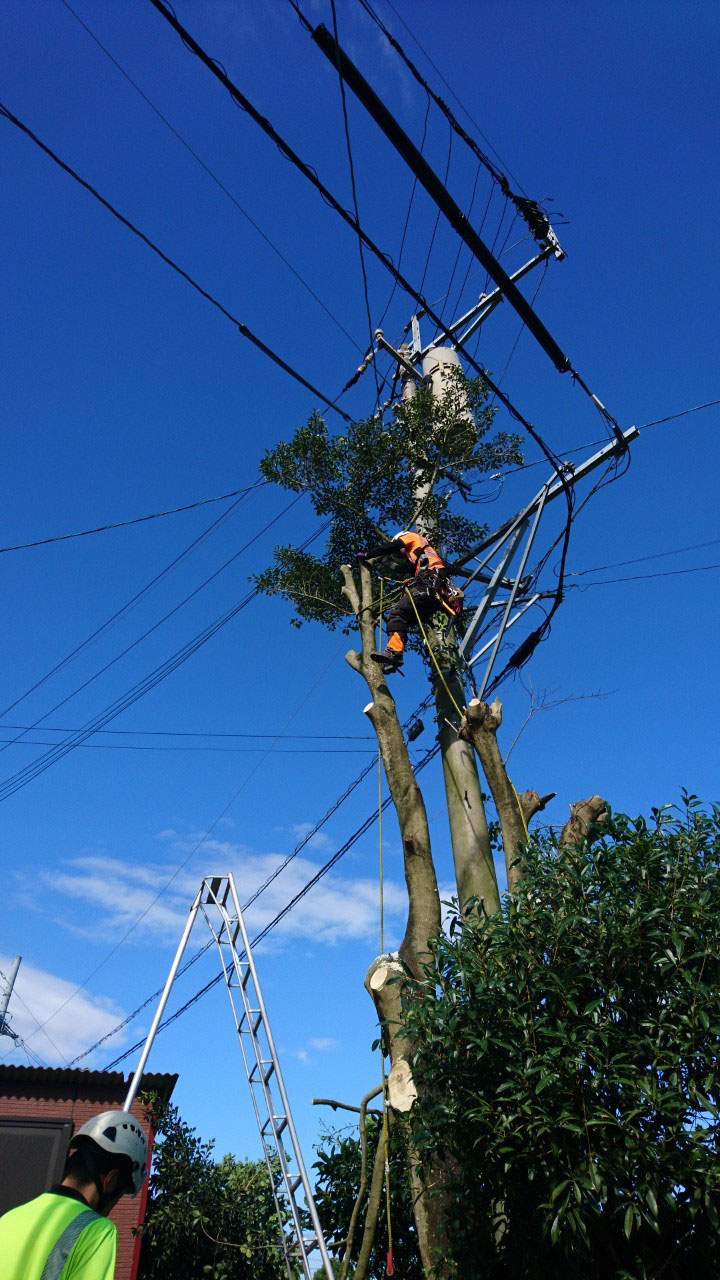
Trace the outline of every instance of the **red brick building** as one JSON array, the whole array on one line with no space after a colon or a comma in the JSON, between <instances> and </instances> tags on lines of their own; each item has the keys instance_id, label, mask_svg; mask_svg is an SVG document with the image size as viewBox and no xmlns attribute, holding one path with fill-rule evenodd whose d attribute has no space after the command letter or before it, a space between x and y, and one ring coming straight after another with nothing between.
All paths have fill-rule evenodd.
<instances>
[{"instance_id":1,"label":"red brick building","mask_svg":"<svg viewBox=\"0 0 720 1280\"><path fill-rule=\"evenodd\" d=\"M94 1114L106 1110L122 1108L129 1083L121 1072L112 1072L0 1064L0 1214L36 1196L60 1180L68 1142L73 1133ZM116 1280L135 1280L138 1268L140 1239L133 1236L133 1229L143 1222L147 1197L147 1180L138 1197L123 1196L111 1216L118 1229L118 1248ZM169 1100L178 1076L167 1074L147 1074L143 1080L143 1088ZM145 1129L151 1151L153 1137L137 1101L131 1109Z\"/></svg>"}]
</instances>

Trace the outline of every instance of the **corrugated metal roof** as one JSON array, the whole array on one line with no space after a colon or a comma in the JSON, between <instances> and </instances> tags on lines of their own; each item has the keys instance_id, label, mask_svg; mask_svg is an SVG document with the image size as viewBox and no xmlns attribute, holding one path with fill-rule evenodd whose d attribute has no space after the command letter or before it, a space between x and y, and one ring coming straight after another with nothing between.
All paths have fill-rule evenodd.
<instances>
[{"instance_id":1,"label":"corrugated metal roof","mask_svg":"<svg viewBox=\"0 0 720 1280\"><path fill-rule=\"evenodd\" d=\"M50 1086L69 1085L89 1085L115 1090L118 1094L126 1091L132 1076L125 1077L122 1072L112 1072L79 1068L53 1067L41 1067L19 1064L0 1064L0 1085L27 1083ZM178 1078L178 1074L164 1073L148 1073L143 1078L143 1088L157 1093L167 1100L171 1095Z\"/></svg>"}]
</instances>

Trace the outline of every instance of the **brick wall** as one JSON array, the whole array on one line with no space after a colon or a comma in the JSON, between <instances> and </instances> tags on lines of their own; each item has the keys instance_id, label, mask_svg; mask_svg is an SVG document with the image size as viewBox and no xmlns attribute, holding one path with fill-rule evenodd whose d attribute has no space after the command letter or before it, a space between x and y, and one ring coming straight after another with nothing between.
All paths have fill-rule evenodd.
<instances>
[{"instance_id":1,"label":"brick wall","mask_svg":"<svg viewBox=\"0 0 720 1280\"><path fill-rule=\"evenodd\" d=\"M0 1117L10 1119L58 1119L71 1121L73 1132L100 1111L122 1108L128 1085L122 1073L43 1068L0 1066ZM139 1242L131 1233L143 1220L147 1194L147 1181L138 1197L123 1196L111 1216L118 1229L118 1251L115 1280L134 1280L139 1252ZM169 1098L178 1077L170 1075L145 1076L144 1086ZM136 1102L131 1110L145 1130L151 1149L152 1135ZM38 1187L38 1193L48 1188Z\"/></svg>"}]
</instances>

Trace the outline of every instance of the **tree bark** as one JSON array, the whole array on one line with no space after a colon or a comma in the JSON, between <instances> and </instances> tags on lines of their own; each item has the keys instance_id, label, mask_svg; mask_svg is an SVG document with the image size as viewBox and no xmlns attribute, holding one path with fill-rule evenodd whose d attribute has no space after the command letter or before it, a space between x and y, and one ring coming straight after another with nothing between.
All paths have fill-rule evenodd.
<instances>
[{"instance_id":1,"label":"tree bark","mask_svg":"<svg viewBox=\"0 0 720 1280\"><path fill-rule=\"evenodd\" d=\"M474 698L467 706L460 730L463 737L473 744L480 758L484 773L493 796L500 822L506 866L509 892L515 891L521 877L519 862L519 849L528 839L525 817L525 808L516 793L507 773L497 740L497 731L502 721L502 706L498 698L490 705ZM532 808L532 802L528 800L528 808Z\"/></svg>"},{"instance_id":2,"label":"tree bark","mask_svg":"<svg viewBox=\"0 0 720 1280\"><path fill-rule=\"evenodd\" d=\"M500 899L479 775L473 748L459 734L465 702L465 692L459 672L457 647L453 626L431 625L427 629L428 638L444 679L440 678L431 658L435 700L453 856L460 909L464 913L470 900L476 898L488 915L500 910Z\"/></svg>"},{"instance_id":3,"label":"tree bark","mask_svg":"<svg viewBox=\"0 0 720 1280\"><path fill-rule=\"evenodd\" d=\"M406 932L399 950L400 957L416 978L421 979L423 962L429 955L428 941L440 930L441 914L436 875L432 859L427 815L421 791L417 784L397 712L380 665L373 662L370 656L375 644L371 579L369 570L363 565L360 569L361 592L358 591L349 565L342 567L344 582L343 592L358 618L362 641L362 652L348 651L345 659L365 680L373 699L365 710L376 732L388 784L399 821L403 847L405 876L409 900L409 911Z\"/></svg>"},{"instance_id":4,"label":"tree bark","mask_svg":"<svg viewBox=\"0 0 720 1280\"><path fill-rule=\"evenodd\" d=\"M367 1186L367 1140L366 1117L368 1104L378 1093L384 1091L381 1085L365 1095L361 1102L360 1111L359 1130L361 1146L361 1173L359 1187L348 1230L346 1248L342 1263L340 1280L347 1280L355 1230ZM379 1206L379 1196L373 1197L372 1185L365 1218L365 1225L361 1250L365 1243L365 1237L371 1227L373 1240L376 1228ZM383 1123L377 1145L385 1147L385 1132ZM374 1222L370 1222L370 1211L374 1205ZM360 1272L356 1269L357 1280L362 1280ZM367 1251L368 1255L372 1246L372 1239Z\"/></svg>"},{"instance_id":5,"label":"tree bark","mask_svg":"<svg viewBox=\"0 0 720 1280\"><path fill-rule=\"evenodd\" d=\"M594 795L583 801L576 802L570 806L570 817L562 830L558 848L567 852L571 851L584 841L593 836L593 828L598 827L607 821L607 808L604 800L599 795Z\"/></svg>"},{"instance_id":6,"label":"tree bark","mask_svg":"<svg viewBox=\"0 0 720 1280\"><path fill-rule=\"evenodd\" d=\"M392 1064L387 1083L389 1104L397 1110L409 1111L417 1095L412 1078L411 1047L402 1031L402 991L407 971L422 982L424 964L430 957L430 940L440 931L441 919L440 903L424 801L416 781L396 709L381 667L370 659L375 643L371 576L366 566L359 567L360 590L348 565L342 566L343 591L358 620L362 642L361 654L351 650L345 656L350 666L364 677L373 701L364 709L375 729L387 780L400 827L409 904L407 926L397 954L379 956L369 970L365 985L375 1004ZM408 1165L420 1255L426 1273L443 1280L447 1273L448 1249L441 1198L429 1200L429 1189L421 1178L418 1159L410 1143ZM433 1172L430 1183L438 1186L442 1176Z\"/></svg>"},{"instance_id":7,"label":"tree bark","mask_svg":"<svg viewBox=\"0 0 720 1280\"><path fill-rule=\"evenodd\" d=\"M385 1127L381 1126L374 1158L373 1169L364 1224L363 1235L357 1263L354 1273L354 1280L365 1280L376 1233L381 1206L385 1170L386 1150ZM340 1280L344 1280L347 1272L343 1269Z\"/></svg>"}]
</instances>

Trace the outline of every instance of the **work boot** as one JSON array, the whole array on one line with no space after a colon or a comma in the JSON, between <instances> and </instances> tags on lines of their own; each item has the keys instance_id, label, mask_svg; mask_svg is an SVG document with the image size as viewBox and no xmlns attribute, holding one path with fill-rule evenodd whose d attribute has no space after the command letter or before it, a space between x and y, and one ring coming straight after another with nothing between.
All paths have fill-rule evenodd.
<instances>
[{"instance_id":1,"label":"work boot","mask_svg":"<svg viewBox=\"0 0 720 1280\"><path fill-rule=\"evenodd\" d=\"M384 674L391 674L397 671L403 665L403 656L402 652L387 648L383 652L376 651L371 654L371 659L383 667Z\"/></svg>"}]
</instances>

